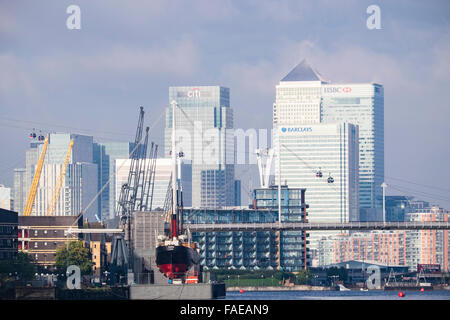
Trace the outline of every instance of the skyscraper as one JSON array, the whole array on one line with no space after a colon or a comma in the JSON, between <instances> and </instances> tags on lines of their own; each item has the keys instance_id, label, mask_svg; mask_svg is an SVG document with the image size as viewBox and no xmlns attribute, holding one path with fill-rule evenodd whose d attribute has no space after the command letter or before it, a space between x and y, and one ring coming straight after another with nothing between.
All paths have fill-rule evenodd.
<instances>
[{"instance_id":1,"label":"skyscraper","mask_svg":"<svg viewBox=\"0 0 450 320\"><path fill-rule=\"evenodd\" d=\"M96 163L98 167L98 186L99 190L105 186L98 199L98 208L100 219L113 219L115 215L116 203L116 194L115 190L116 180L116 159L127 159L129 155L134 147L134 143L126 142L108 142L104 143L94 143L93 147L94 149L93 153L94 163Z\"/></svg>"},{"instance_id":2,"label":"skyscraper","mask_svg":"<svg viewBox=\"0 0 450 320\"><path fill-rule=\"evenodd\" d=\"M14 169L14 188L13 186L14 192L14 211L18 212L19 215L23 214L24 209L26 204L27 194L25 193L26 187L26 169L24 168L18 168Z\"/></svg>"},{"instance_id":3,"label":"skyscraper","mask_svg":"<svg viewBox=\"0 0 450 320\"><path fill-rule=\"evenodd\" d=\"M361 219L367 221L382 221L382 203L381 205L382 193L381 185L384 180L384 91L381 85L373 83L362 83L360 84L326 84L322 86L322 95L321 122L325 123L336 122L350 122L359 126L359 174L360 178L359 189L359 199L361 211Z\"/></svg>"},{"instance_id":4,"label":"skyscraper","mask_svg":"<svg viewBox=\"0 0 450 320\"><path fill-rule=\"evenodd\" d=\"M359 218L366 221L375 220L381 220L381 184L384 179L384 101L383 86L373 83L345 84L335 84L328 82L304 60L282 79L276 89L276 101L273 108L273 120L275 144L277 139L277 128L290 125L350 123L359 126L359 205L360 211ZM312 145L307 154L315 153L316 147ZM307 198L307 202L311 204L311 210L313 205ZM298 187L308 187L303 184ZM325 166L323 170L329 170ZM275 172L277 181L277 172Z\"/></svg>"},{"instance_id":5,"label":"skyscraper","mask_svg":"<svg viewBox=\"0 0 450 320\"><path fill-rule=\"evenodd\" d=\"M175 100L178 106L175 113L176 129L176 153L182 152L184 159L192 161L192 207L208 207L213 208L234 205L234 157L233 114L230 104L230 93L228 88L217 86L201 86L199 87L169 87L169 103ZM165 149L165 156L170 157L172 126L172 107L167 107L166 112Z\"/></svg>"},{"instance_id":6,"label":"skyscraper","mask_svg":"<svg viewBox=\"0 0 450 320\"><path fill-rule=\"evenodd\" d=\"M70 155L65 177L61 189L60 195L55 208L54 215L58 216L75 215L83 211L84 216L91 220L95 219L95 215L98 215L98 206L96 201L92 202L98 190L97 171L97 165L93 163L93 137L75 134L63 133L51 133L49 136L49 141L35 200L34 206L31 215L35 215L42 216L47 214L65 158L69 148L69 142L74 139L74 144ZM43 142L32 142L29 149L26 153L25 194L28 195L35 172L36 166L43 147Z\"/></svg>"},{"instance_id":7,"label":"skyscraper","mask_svg":"<svg viewBox=\"0 0 450 320\"><path fill-rule=\"evenodd\" d=\"M172 163L171 158L157 158L155 162L155 171L153 185L152 199L149 199L147 210L163 209L168 190L169 183L171 179ZM131 163L131 159L116 159L115 170L115 200L120 198L121 189L123 184L127 183ZM192 194L191 190L192 174L191 165L187 163L180 163L181 171L181 182L183 190L183 205L188 208L192 203ZM145 159L145 166L146 168L150 166L151 159Z\"/></svg>"}]
</instances>

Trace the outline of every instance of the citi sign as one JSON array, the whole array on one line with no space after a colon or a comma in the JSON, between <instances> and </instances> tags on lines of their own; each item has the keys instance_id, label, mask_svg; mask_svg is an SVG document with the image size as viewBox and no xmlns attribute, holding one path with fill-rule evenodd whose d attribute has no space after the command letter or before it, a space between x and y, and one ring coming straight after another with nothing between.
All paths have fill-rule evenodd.
<instances>
[{"instance_id":1,"label":"citi sign","mask_svg":"<svg viewBox=\"0 0 450 320\"><path fill-rule=\"evenodd\" d=\"M187 97L192 98L199 98L201 97L200 90L199 88L193 88L192 90L187 92Z\"/></svg>"},{"instance_id":2,"label":"citi sign","mask_svg":"<svg viewBox=\"0 0 450 320\"><path fill-rule=\"evenodd\" d=\"M284 133L288 133L299 132L297 133L306 132L312 132L312 128L310 127L294 127L288 128L284 127L280 130Z\"/></svg>"},{"instance_id":3,"label":"citi sign","mask_svg":"<svg viewBox=\"0 0 450 320\"><path fill-rule=\"evenodd\" d=\"M323 87L324 93L350 93L352 91L351 87Z\"/></svg>"}]
</instances>

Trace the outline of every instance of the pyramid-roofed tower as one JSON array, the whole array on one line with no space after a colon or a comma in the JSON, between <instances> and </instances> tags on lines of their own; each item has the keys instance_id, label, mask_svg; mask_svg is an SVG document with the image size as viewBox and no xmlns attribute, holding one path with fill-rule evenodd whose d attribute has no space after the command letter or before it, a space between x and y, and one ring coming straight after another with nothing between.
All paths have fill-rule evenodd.
<instances>
[{"instance_id":1,"label":"pyramid-roofed tower","mask_svg":"<svg viewBox=\"0 0 450 320\"><path fill-rule=\"evenodd\" d=\"M293 68L281 81L321 81L325 82L325 81L321 75L317 71L312 68L306 60L307 59L303 59L300 63Z\"/></svg>"}]
</instances>

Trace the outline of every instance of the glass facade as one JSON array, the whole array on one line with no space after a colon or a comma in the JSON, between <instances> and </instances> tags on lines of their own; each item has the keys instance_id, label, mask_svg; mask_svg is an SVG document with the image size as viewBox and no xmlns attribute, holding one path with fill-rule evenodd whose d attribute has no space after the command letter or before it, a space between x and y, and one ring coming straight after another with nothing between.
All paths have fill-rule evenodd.
<instances>
[{"instance_id":1,"label":"glass facade","mask_svg":"<svg viewBox=\"0 0 450 320\"><path fill-rule=\"evenodd\" d=\"M93 163L93 137L75 134L65 133L51 133L49 136L49 141L40 179L36 195L36 200L31 215L36 215L41 216L46 215L54 193L58 178L62 168L69 146L70 141L73 139L74 143L59 198L56 205L54 215L59 216L76 215L86 208L89 203L93 200L98 190L98 173L97 164ZM43 147L43 142L32 142L29 149L26 153L25 185L26 189L25 194L28 195L35 172L35 169ZM85 213L86 218L95 219L95 215L98 214L98 207L97 202L94 202Z\"/></svg>"},{"instance_id":2,"label":"glass facade","mask_svg":"<svg viewBox=\"0 0 450 320\"><path fill-rule=\"evenodd\" d=\"M308 240L309 234L302 231L279 231L275 233L278 235L280 247L279 261L280 269L288 271L297 271L305 267L305 259L307 266L310 266L310 257L308 245ZM281 222L290 222L307 221L306 205L305 200L305 195L306 189L294 188L289 188L286 186L281 186ZM278 186L274 186L267 188L254 190L254 204L257 209L263 208L278 212Z\"/></svg>"},{"instance_id":3,"label":"glass facade","mask_svg":"<svg viewBox=\"0 0 450 320\"><path fill-rule=\"evenodd\" d=\"M109 183L100 195L98 199L98 210L100 219L113 219L115 216L116 203L115 192L116 179L115 172L116 159L127 159L134 147L134 143L124 142L108 142L106 143L94 143L93 148L93 155L94 161L98 166L98 181L99 191L109 180Z\"/></svg>"},{"instance_id":4,"label":"glass facade","mask_svg":"<svg viewBox=\"0 0 450 320\"><path fill-rule=\"evenodd\" d=\"M309 252L306 232L292 231L267 231L263 232L192 232L192 240L197 242L200 248L201 264L208 268L230 268L255 270L260 269L280 269L288 271L297 271L305 267L305 257L309 266ZM185 224L250 223L273 223L278 221L278 190L276 186L269 189L254 189L254 209L237 208L227 209L183 209L183 220ZM306 208L303 204L305 189L289 189L282 186L282 210L281 219L286 222L303 221Z\"/></svg>"},{"instance_id":5,"label":"glass facade","mask_svg":"<svg viewBox=\"0 0 450 320\"><path fill-rule=\"evenodd\" d=\"M359 203L362 210L370 208L375 209L375 215L367 217L367 220L382 220L382 205L381 200L382 192L381 185L384 180L384 91L382 86L378 84L324 84L322 90L322 98L321 121L326 123L333 122L349 122L359 126Z\"/></svg>"},{"instance_id":6,"label":"glass facade","mask_svg":"<svg viewBox=\"0 0 450 320\"><path fill-rule=\"evenodd\" d=\"M252 270L263 269L276 269L278 265L278 246L279 240L276 232L192 232L192 239L199 245L201 258L200 264L208 269L222 269L227 268ZM249 209L183 209L183 220L185 224L202 223L256 223L273 222L277 221L277 212L268 210L257 211Z\"/></svg>"},{"instance_id":7,"label":"glass facade","mask_svg":"<svg viewBox=\"0 0 450 320\"><path fill-rule=\"evenodd\" d=\"M169 103L175 100L180 108L176 108L176 152L183 152L186 160L192 161L192 206L199 207L217 208L234 205L234 151L233 114L230 105L230 94L228 88L217 86L202 86L198 87L169 87ZM165 156L170 157L172 126L172 109L170 105L166 110L165 149Z\"/></svg>"},{"instance_id":8,"label":"glass facade","mask_svg":"<svg viewBox=\"0 0 450 320\"><path fill-rule=\"evenodd\" d=\"M171 162L172 164L171 158L157 158L156 161L155 174L153 188L153 200L150 199L148 205L150 211L150 204L151 206L151 210L163 209L171 177L172 167ZM183 206L188 207L192 205L192 169L190 163L181 163L181 182L183 189ZM116 172L115 192L116 193L115 198L119 200L122 185L127 183L131 163L131 159L115 159L116 163L115 167ZM146 167L150 166L150 160L146 160Z\"/></svg>"}]
</instances>

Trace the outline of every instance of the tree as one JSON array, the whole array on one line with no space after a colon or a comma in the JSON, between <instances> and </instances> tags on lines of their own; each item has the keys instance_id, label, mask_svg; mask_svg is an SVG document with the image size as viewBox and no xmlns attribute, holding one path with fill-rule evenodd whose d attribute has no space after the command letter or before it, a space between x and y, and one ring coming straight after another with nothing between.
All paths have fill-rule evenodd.
<instances>
[{"instance_id":1,"label":"tree","mask_svg":"<svg viewBox=\"0 0 450 320\"><path fill-rule=\"evenodd\" d=\"M25 280L25 281L33 279L36 271L36 266L33 262L33 260L29 254L23 252L19 252L16 260L8 260L0 262L0 280L4 281L7 280L13 280L17 276L21 280Z\"/></svg>"},{"instance_id":2,"label":"tree","mask_svg":"<svg viewBox=\"0 0 450 320\"><path fill-rule=\"evenodd\" d=\"M312 275L310 271L308 270L300 270L296 275L296 284L305 284L303 285L309 284L311 283Z\"/></svg>"},{"instance_id":3,"label":"tree","mask_svg":"<svg viewBox=\"0 0 450 320\"><path fill-rule=\"evenodd\" d=\"M82 274L90 274L92 270L93 263L91 260L91 254L89 249L84 246L82 241L72 241L57 248L55 266L56 264L57 272L60 273L65 274L68 266L73 265L77 265L80 269Z\"/></svg>"}]
</instances>

